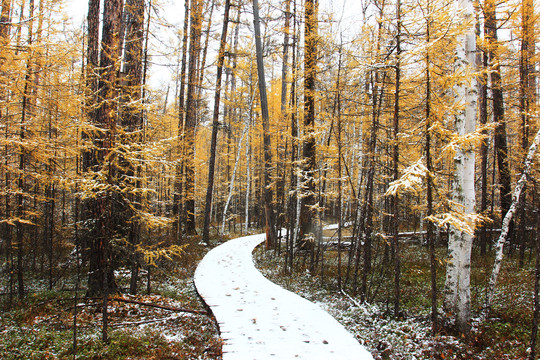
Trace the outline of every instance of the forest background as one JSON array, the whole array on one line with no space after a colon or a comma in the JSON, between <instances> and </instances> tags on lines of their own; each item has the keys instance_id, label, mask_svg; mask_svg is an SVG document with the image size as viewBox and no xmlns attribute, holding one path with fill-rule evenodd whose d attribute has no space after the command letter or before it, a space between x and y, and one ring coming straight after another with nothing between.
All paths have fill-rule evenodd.
<instances>
[{"instance_id":1,"label":"forest background","mask_svg":"<svg viewBox=\"0 0 540 360\"><path fill-rule=\"evenodd\" d=\"M307 270L324 287L366 303L385 304L384 316L397 319L423 315L430 321L432 334L452 334L484 352L486 339L495 336L520 345L492 350L535 359L539 306L538 155L537 5L534 0L510 1L381 0L329 3L312 0L262 1L211 1L107 0L101 1L1 0L0 29L1 212L1 301L6 310L19 311L37 295L74 301L74 330L79 299L101 301L102 341L110 343L107 321L112 295L141 293L143 283L151 294L151 278L176 268L191 269L204 251L231 236L264 228L267 234L266 249L276 256L285 277ZM328 223L338 223L334 231L322 231ZM515 334L510 328L526 322Z\"/></svg>"}]
</instances>

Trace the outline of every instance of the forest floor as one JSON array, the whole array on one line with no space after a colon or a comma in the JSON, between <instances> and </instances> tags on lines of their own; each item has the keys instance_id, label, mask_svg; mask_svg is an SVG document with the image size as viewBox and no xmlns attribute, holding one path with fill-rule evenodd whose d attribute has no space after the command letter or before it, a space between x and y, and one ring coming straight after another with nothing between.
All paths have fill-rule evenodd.
<instances>
[{"instance_id":1,"label":"forest floor","mask_svg":"<svg viewBox=\"0 0 540 360\"><path fill-rule=\"evenodd\" d=\"M170 310L113 300L109 302L109 344L102 343L102 301L98 299L84 299L84 292L80 292L77 302L77 345L76 358L73 354L73 324L75 299L72 284L64 284L65 288L45 291L46 286L28 279L28 287L33 290L28 293L24 303L14 304L11 310L2 312L0 316L0 360L74 359L95 360L145 359L149 360L172 359L221 359L221 341L213 318L207 315ZM118 295L114 297L142 303L149 303L167 308L183 308L203 312L207 312L195 291L192 281L194 271L198 262L207 251L206 247L190 243L181 259L160 264L160 268L152 270L151 293L146 295L146 272L141 272L140 292L145 294L136 296ZM130 276L127 270L116 271L117 284L126 294Z\"/></svg>"},{"instance_id":2,"label":"forest floor","mask_svg":"<svg viewBox=\"0 0 540 360\"><path fill-rule=\"evenodd\" d=\"M336 289L335 252L326 251L324 279L318 272L309 271L309 259L298 258L294 276L286 275L282 268L283 257L271 251L256 250L254 256L258 267L269 280L320 305L339 321L378 359L526 359L530 340L532 309L533 272L531 260L520 269L515 258L505 258L490 319L481 325L475 317L471 334L468 338L460 338L451 333L440 333L435 337L431 335L429 288L429 266L426 248L415 242L405 242L402 251L402 317L397 319L392 316L392 269L377 258L370 283L368 301L362 304L348 293L339 293ZM74 305L77 304L77 359L97 360L102 359L221 359L221 339L213 319L207 315L173 311L111 300L109 312L109 345L101 342L101 301L94 299L84 299L82 291L75 302L72 282L47 292L45 282L28 279L28 293L24 303L16 304L0 313L0 359L73 359L73 323ZM206 247L194 243L187 247L183 258L172 263L161 264L159 271L152 270L152 286L150 294L122 298L169 307L205 311L192 283L195 267L207 251ZM481 257L475 254L473 258L473 271L471 280L473 315L478 314L492 264L491 256ZM118 284L125 289L129 283L129 271L117 271ZM441 260L438 271L438 285L440 290L444 282L444 264ZM146 293L146 284L142 273L140 291ZM444 250L441 246L439 256L443 258ZM4 306L6 296L1 298Z\"/></svg>"},{"instance_id":3,"label":"forest floor","mask_svg":"<svg viewBox=\"0 0 540 360\"><path fill-rule=\"evenodd\" d=\"M472 330L467 339L449 331L441 330L436 336L432 335L430 315L430 275L427 248L413 241L405 243L402 249L401 280L401 315L398 319L393 316L393 271L391 263L383 264L381 259L376 259L368 290L368 301L361 303L359 297L352 297L348 291L340 293L337 289L337 270L336 251L325 253L325 277L320 277L320 271L310 271L309 258L298 261L294 276L284 274L283 257L271 251L256 250L254 257L258 268L268 279L320 305L346 327L372 354L375 359L473 359L477 360L506 359L528 359L532 319L533 263L530 258L524 268L519 268L515 258L505 258L490 318L482 324L477 316L480 311L493 261L491 256L481 257L474 253L471 286L473 313ZM441 291L444 283L444 268L441 260L438 267L437 286ZM444 259L444 250L441 246L438 255L439 259ZM442 314L441 297L439 293L439 309Z\"/></svg>"}]
</instances>

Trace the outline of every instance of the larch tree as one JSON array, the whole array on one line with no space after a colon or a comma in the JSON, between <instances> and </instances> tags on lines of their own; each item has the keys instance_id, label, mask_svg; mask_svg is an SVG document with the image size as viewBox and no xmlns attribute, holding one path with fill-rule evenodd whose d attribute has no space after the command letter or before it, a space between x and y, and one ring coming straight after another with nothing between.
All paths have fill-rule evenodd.
<instances>
[{"instance_id":1,"label":"larch tree","mask_svg":"<svg viewBox=\"0 0 540 360\"><path fill-rule=\"evenodd\" d=\"M123 236L127 238L130 249L131 274L130 289L130 294L136 294L139 270L139 261L136 247L140 241L140 234L141 228L138 214L141 210L141 197L138 190L141 186L141 167L129 152L130 149L141 150L143 141L143 112L141 106L142 96L143 68L144 25L145 5L144 0L126 0L125 12L127 17L124 53L124 58L122 98L121 137L122 144L120 156L119 173L119 180L128 195L123 202L123 210L126 214L126 228Z\"/></svg>"},{"instance_id":2,"label":"larch tree","mask_svg":"<svg viewBox=\"0 0 540 360\"><path fill-rule=\"evenodd\" d=\"M197 123L197 97L199 86L199 76L198 62L201 49L200 42L201 38L202 16L202 0L191 0L190 11L189 59L188 66L188 77L183 134L184 139L183 150L184 169L185 173L184 194L183 198L185 205L185 220L184 229L187 235L192 235L196 234L195 211L195 151L195 130Z\"/></svg>"},{"instance_id":3,"label":"larch tree","mask_svg":"<svg viewBox=\"0 0 540 360\"><path fill-rule=\"evenodd\" d=\"M96 163L98 167L95 176L101 181L106 184L108 189L97 193L94 205L95 232L90 244L90 267L88 275L88 294L92 296L106 293L115 288L112 264L112 255L109 242L114 235L114 222L118 215L115 215L113 207L114 201L110 186L116 170L113 164L116 159L113 149L116 143L117 131L117 113L116 108L118 97L118 81L119 61L121 53L120 34L123 5L123 0L106 0L104 4L99 71L99 78L97 92L97 110L95 123L104 131L93 139L96 147Z\"/></svg>"},{"instance_id":4,"label":"larch tree","mask_svg":"<svg viewBox=\"0 0 540 360\"><path fill-rule=\"evenodd\" d=\"M499 177L500 193L501 220L504 217L510 206L511 200L511 176L508 157L507 128L504 111L503 89L500 56L500 49L497 30L496 4L494 0L486 0L484 4L485 30L486 48L488 56L488 62L491 86L493 114L493 121L495 125L494 143Z\"/></svg>"},{"instance_id":5,"label":"larch tree","mask_svg":"<svg viewBox=\"0 0 540 360\"><path fill-rule=\"evenodd\" d=\"M265 76L264 70L262 42L261 37L258 0L253 0L254 25L256 50L257 68L258 79L262 121L263 133L264 169L264 181L263 185L265 228L266 232L266 245L267 249L273 248L276 244L274 224L275 218L272 204L273 192L271 188L272 156L269 122L268 105Z\"/></svg>"},{"instance_id":6,"label":"larch tree","mask_svg":"<svg viewBox=\"0 0 540 360\"><path fill-rule=\"evenodd\" d=\"M402 49L401 45L402 31L402 19L401 0L397 0L396 5L396 53L395 76L395 93L394 97L393 128L393 140L394 142L392 152L392 173L393 181L397 181L399 177L399 140L400 100L401 70L401 63ZM398 238L399 226L399 198L397 194L391 197L392 235L392 242L394 261L394 316L398 317L400 310L400 283L401 271L399 237Z\"/></svg>"},{"instance_id":7,"label":"larch tree","mask_svg":"<svg viewBox=\"0 0 540 360\"><path fill-rule=\"evenodd\" d=\"M212 123L212 129L209 161L208 170L208 179L204 214L203 239L204 243L209 243L209 231L211 218L210 215L213 198L216 155L217 139L219 124L219 116L221 93L221 86L222 76L225 58L225 50L229 20L230 0L226 0L223 18L223 24L218 57L216 81L216 86L214 98L214 105Z\"/></svg>"},{"instance_id":8,"label":"larch tree","mask_svg":"<svg viewBox=\"0 0 540 360\"><path fill-rule=\"evenodd\" d=\"M184 208L183 188L184 157L184 131L186 107L185 97L187 57L187 53L189 29L190 7L190 0L184 0L184 19L182 35L180 74L178 94L178 116L177 137L178 139L176 151L180 158L175 167L175 177L173 195L173 236L176 242L181 238L182 227L184 222L183 210Z\"/></svg>"},{"instance_id":9,"label":"larch tree","mask_svg":"<svg viewBox=\"0 0 540 360\"><path fill-rule=\"evenodd\" d=\"M300 208L300 232L298 238L301 242L300 246L304 249L309 249L313 250L313 245L308 237L315 234L315 225L314 221L317 217L315 189L316 153L315 127L316 103L317 48L318 38L318 2L315 0L305 0L305 7L304 32L304 110L303 121L304 131L303 142L302 187Z\"/></svg>"}]
</instances>

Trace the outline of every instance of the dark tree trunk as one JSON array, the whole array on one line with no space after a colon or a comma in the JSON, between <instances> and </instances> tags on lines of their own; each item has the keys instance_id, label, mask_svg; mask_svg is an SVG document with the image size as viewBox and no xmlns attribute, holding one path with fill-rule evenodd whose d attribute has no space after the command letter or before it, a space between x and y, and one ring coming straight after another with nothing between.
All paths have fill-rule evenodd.
<instances>
[{"instance_id":1,"label":"dark tree trunk","mask_svg":"<svg viewBox=\"0 0 540 360\"><path fill-rule=\"evenodd\" d=\"M399 177L399 127L400 105L401 64L401 0L397 0L396 7L397 23L396 46L396 56L397 56L395 72L395 92L393 122L393 139L394 139L392 159L392 166L393 180L396 181ZM400 253L400 249L398 237L399 227L399 198L396 193L391 199L393 249L394 255L394 316L398 318L400 311L400 280L401 274Z\"/></svg>"},{"instance_id":2,"label":"dark tree trunk","mask_svg":"<svg viewBox=\"0 0 540 360\"><path fill-rule=\"evenodd\" d=\"M7 304L9 309L11 307L13 298L14 273L13 264L13 246L12 242L13 226L7 222L2 223L2 237L5 243L4 252L5 250L5 273L9 274L7 280L8 303ZM0 48L7 49L10 42L11 4L12 0L2 0L2 10L0 14ZM9 116L8 112L4 109L0 109L0 120L6 124L5 129L5 138L6 142L4 155L4 163L5 169L4 171L5 189L9 189L11 182L9 167L9 148L7 141L10 135L10 129L8 120ZM9 219L11 216L11 204L10 193L4 194L4 219ZM0 71L3 76L6 59L0 57ZM2 91L0 94L0 100L8 100L8 93ZM2 79L2 86L7 79Z\"/></svg>"},{"instance_id":3,"label":"dark tree trunk","mask_svg":"<svg viewBox=\"0 0 540 360\"><path fill-rule=\"evenodd\" d=\"M501 201L501 219L504 217L510 207L512 201L511 194L511 175L508 160L508 152L506 123L504 115L504 106L501 73L498 51L497 23L496 16L496 6L493 0L489 0L484 3L485 27L485 34L488 41L488 51L489 63L492 68L490 72L490 77L492 88L494 122L496 123L494 142L497 158L497 164L499 172L500 195Z\"/></svg>"},{"instance_id":4,"label":"dark tree trunk","mask_svg":"<svg viewBox=\"0 0 540 360\"><path fill-rule=\"evenodd\" d=\"M194 196L195 184L194 144L195 130L197 122L197 97L199 85L198 80L199 70L197 66L200 50L202 7L202 0L191 0L190 16L191 22L190 29L189 52L187 95L186 112L184 131L184 139L185 183L184 188L185 210L185 223L184 227L185 231L188 235L192 235L196 234L195 214L195 200Z\"/></svg>"},{"instance_id":5,"label":"dark tree trunk","mask_svg":"<svg viewBox=\"0 0 540 360\"><path fill-rule=\"evenodd\" d=\"M487 216L488 204L488 142L487 138L488 132L484 129L483 134L485 138L482 142L480 148L480 154L481 162L480 166L481 170L481 187L480 212L482 215ZM488 102L488 77L487 72L483 72L479 79L479 119L481 126L485 126L487 124L488 116L487 106ZM487 224L483 224L480 229L480 254L485 256L488 243ZM482 56L482 60L477 63L483 64L483 68L487 70L488 58L485 50L478 54Z\"/></svg>"},{"instance_id":6,"label":"dark tree trunk","mask_svg":"<svg viewBox=\"0 0 540 360\"><path fill-rule=\"evenodd\" d=\"M95 139L97 147L97 162L106 174L106 181L112 183L115 178L115 169L113 165L114 159L107 157L116 143L116 110L118 62L121 53L120 38L120 33L123 5L123 0L106 0L104 4L102 38L101 43L102 50L100 58L100 69L98 87L98 103L97 124L107 132ZM88 277L88 296L102 295L115 288L111 252L109 248L109 242L114 233L114 229L117 215L112 208L118 195L111 192L108 192L96 200L95 214L96 230L96 235L91 242L90 257L90 267Z\"/></svg>"},{"instance_id":7,"label":"dark tree trunk","mask_svg":"<svg viewBox=\"0 0 540 360\"><path fill-rule=\"evenodd\" d=\"M520 100L521 122L521 137L520 142L523 153L525 154L529 145L530 119L530 114L531 104L536 104L536 95L535 93L536 87L534 75L535 71L533 58L535 54L535 35L534 28L535 24L534 7L532 0L522 0L521 5L521 15L522 19L521 34L520 69ZM519 221L519 233L518 238L520 242L520 249L519 266L523 268L528 235L526 230L527 220L527 212L526 210L527 202L525 198L524 205L520 210L518 215ZM527 193L523 194L526 198Z\"/></svg>"},{"instance_id":8,"label":"dark tree trunk","mask_svg":"<svg viewBox=\"0 0 540 360\"><path fill-rule=\"evenodd\" d=\"M139 105L142 95L141 91L143 78L143 57L144 25L145 5L144 0L127 0L125 10L127 20L126 29L124 68L125 79L124 80L123 97L126 102L123 107L123 112L121 122L123 129L123 142L127 145L135 145L142 144L143 112ZM127 203L122 210L126 212L125 218L129 224L126 235L130 248L131 275L130 288L130 294L136 294L139 270L139 261L136 246L140 241L140 225L135 211L140 210L141 196L136 193L123 200L132 203L130 207ZM120 181L133 189L141 188L140 178L142 169L140 165L129 160L127 155L125 159L121 159L122 166L119 170Z\"/></svg>"},{"instance_id":9,"label":"dark tree trunk","mask_svg":"<svg viewBox=\"0 0 540 360\"><path fill-rule=\"evenodd\" d=\"M19 173L17 183L18 187L16 209L16 213L19 220L16 223L17 268L18 295L21 300L25 294L24 283L24 270L23 266L24 248L24 238L26 227L21 220L26 217L26 208L24 198L28 196L26 186L25 174L27 163L27 150L25 146L27 128L27 124L31 116L31 101L30 97L32 93L33 79L33 60L31 55L29 55L26 64L26 72L24 85L21 104L21 119L19 133L19 140L21 144L19 147L19 164L18 169ZM34 1L30 0L29 6L28 39L28 45L31 49L33 39ZM24 9L20 9L22 14Z\"/></svg>"},{"instance_id":10,"label":"dark tree trunk","mask_svg":"<svg viewBox=\"0 0 540 360\"><path fill-rule=\"evenodd\" d=\"M316 202L315 191L315 182L314 180L316 164L315 121L315 96L317 53L318 32L317 13L318 3L314 0L305 0L305 7L304 50L304 118L303 122L305 135L305 139L303 142L303 156L304 162L302 179L303 197L301 201L300 224L300 230L299 239L301 248L307 250L313 251L313 244L311 240L305 237L315 234L315 220L317 217L317 213L313 208Z\"/></svg>"},{"instance_id":11,"label":"dark tree trunk","mask_svg":"<svg viewBox=\"0 0 540 360\"><path fill-rule=\"evenodd\" d=\"M230 0L226 0L223 18L223 25L218 56L217 72L216 79L216 86L214 98L214 105L211 140L209 164L207 189L204 216L203 240L207 245L209 242L210 212L211 213L214 182L215 163L216 159L217 137L219 122L219 114L221 90L221 85L222 75L225 57L225 50L229 20Z\"/></svg>"},{"instance_id":12,"label":"dark tree trunk","mask_svg":"<svg viewBox=\"0 0 540 360\"><path fill-rule=\"evenodd\" d=\"M267 100L265 79L260 29L260 24L258 8L258 0L253 0L254 22L256 50L258 77L259 91L261 106L263 133L264 161L264 175L263 192L265 216L266 242L266 249L274 248L276 239L275 235L274 222L275 218L272 203L273 193L270 187L271 181L272 161L271 142L269 124L268 104Z\"/></svg>"},{"instance_id":13,"label":"dark tree trunk","mask_svg":"<svg viewBox=\"0 0 540 360\"><path fill-rule=\"evenodd\" d=\"M181 229L184 222L183 189L183 182L184 164L185 160L183 157L185 153L184 135L185 121L185 89L187 54L187 50L190 9L190 0L185 0L184 13L183 38L182 43L182 52L180 78L180 85L178 103L178 137L179 141L177 150L180 158L176 166L175 173L175 177L173 201L173 216L174 220L173 227L173 237L176 243L181 239Z\"/></svg>"},{"instance_id":14,"label":"dark tree trunk","mask_svg":"<svg viewBox=\"0 0 540 360\"><path fill-rule=\"evenodd\" d=\"M431 62L429 50L426 53L426 103L425 114L426 118L425 122L425 143L426 165L427 171L426 184L427 202L426 217L430 217L433 213L433 168L431 150ZM438 330L437 295L437 263L435 251L435 243L434 224L428 220L427 222L426 241L429 247L430 268L431 308L432 334L436 334ZM426 24L426 43L431 42L431 18L429 16ZM428 13L430 13L429 4L428 6Z\"/></svg>"}]
</instances>

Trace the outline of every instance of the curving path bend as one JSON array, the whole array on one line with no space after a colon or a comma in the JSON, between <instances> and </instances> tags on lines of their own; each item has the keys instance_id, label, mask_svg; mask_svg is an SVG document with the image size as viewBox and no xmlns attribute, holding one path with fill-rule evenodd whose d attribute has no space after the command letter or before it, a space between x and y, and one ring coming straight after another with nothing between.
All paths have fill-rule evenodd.
<instances>
[{"instance_id":1,"label":"curving path bend","mask_svg":"<svg viewBox=\"0 0 540 360\"><path fill-rule=\"evenodd\" d=\"M292 359L321 360L372 360L372 356L348 331L323 309L311 302L270 282L255 268L252 257L252 250L265 239L265 233L231 240L211 250L203 259L196 270L194 280L198 292L213 312L219 324L223 342L223 360L257 360L274 359L285 360Z\"/></svg>"}]
</instances>

